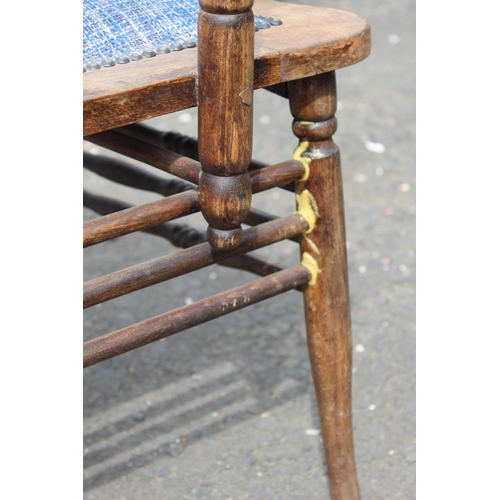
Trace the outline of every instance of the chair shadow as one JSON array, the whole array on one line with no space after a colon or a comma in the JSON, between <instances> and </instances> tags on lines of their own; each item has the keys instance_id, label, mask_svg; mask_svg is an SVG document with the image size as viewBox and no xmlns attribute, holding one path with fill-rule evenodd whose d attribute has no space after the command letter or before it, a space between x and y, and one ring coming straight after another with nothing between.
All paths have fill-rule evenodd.
<instances>
[{"instance_id":1,"label":"chair shadow","mask_svg":"<svg viewBox=\"0 0 500 500\"><path fill-rule=\"evenodd\" d=\"M233 315L205 324L203 336L187 332L184 338L168 339L158 347L162 350L168 341L175 340L174 350L189 338L185 351L177 360L182 367L181 358L189 352L209 352L210 359L201 358L199 365L208 366L197 375L182 369L175 373L164 373L167 384L158 384L149 392L138 386L121 388L117 396L115 386L103 390L103 397L89 410L94 414L88 415L84 440L84 493L120 478L134 469L144 468L165 457L176 457L191 445L257 417L308 393L315 398L309 366L305 335L297 333L305 327L297 323L288 333L285 319L296 313L299 294L289 293L280 297L280 307L276 309L276 298ZM113 360L114 375L119 379L127 376L126 366L133 352ZM99 384L99 364L89 376L96 378L88 384L88 393L93 385ZM236 325L234 333L221 332L219 326L223 322ZM255 316L269 319L267 330L250 319ZM135 352L140 357L155 349L153 344ZM113 393L111 405L106 396L106 391ZM196 367L196 357L190 357L191 367ZM255 314L257 309L267 309L261 314ZM246 320L240 330L242 315ZM227 349L231 350L233 356L227 356ZM311 404L312 411L316 413L315 405ZM227 361L238 358L238 362Z\"/></svg>"}]
</instances>

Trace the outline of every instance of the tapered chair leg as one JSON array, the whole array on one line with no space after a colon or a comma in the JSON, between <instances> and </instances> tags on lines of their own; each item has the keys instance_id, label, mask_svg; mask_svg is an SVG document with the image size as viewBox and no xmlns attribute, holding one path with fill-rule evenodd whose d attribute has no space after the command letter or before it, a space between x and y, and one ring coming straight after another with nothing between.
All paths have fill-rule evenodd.
<instances>
[{"instance_id":1,"label":"tapered chair leg","mask_svg":"<svg viewBox=\"0 0 500 500\"><path fill-rule=\"evenodd\" d=\"M302 181L296 183L298 210L309 218L310 228L302 237L301 244L302 262L313 270L313 278L304 289L305 312L309 352L319 411L324 446L329 473L332 496L336 500L359 500L353 445L351 409L351 383L352 349L342 184L339 151L331 138L336 129L336 106L335 73L331 72L288 83L288 89L291 111L294 118L293 131L300 140L295 156L306 164L309 172Z\"/></svg>"}]
</instances>

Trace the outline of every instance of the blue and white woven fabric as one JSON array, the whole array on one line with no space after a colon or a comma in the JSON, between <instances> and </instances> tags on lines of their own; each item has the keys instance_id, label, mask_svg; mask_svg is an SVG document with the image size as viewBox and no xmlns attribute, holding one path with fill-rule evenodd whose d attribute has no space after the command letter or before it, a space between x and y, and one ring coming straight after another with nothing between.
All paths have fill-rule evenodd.
<instances>
[{"instance_id":1,"label":"blue and white woven fabric","mask_svg":"<svg viewBox=\"0 0 500 500\"><path fill-rule=\"evenodd\" d=\"M83 0L83 65L90 70L100 69L101 65L107 67L138 60L187 48L196 46L198 13L200 9L198 0ZM279 19L255 15L255 30L265 29L282 24Z\"/></svg>"},{"instance_id":2,"label":"blue and white woven fabric","mask_svg":"<svg viewBox=\"0 0 500 500\"><path fill-rule=\"evenodd\" d=\"M198 0L84 0L83 7L84 20L83 37L83 65L109 58L114 59L120 55L128 56L133 53L141 53L147 49L155 49L160 46L169 46L178 42L182 43L188 40L197 40L197 23L198 13L200 9Z\"/></svg>"}]
</instances>

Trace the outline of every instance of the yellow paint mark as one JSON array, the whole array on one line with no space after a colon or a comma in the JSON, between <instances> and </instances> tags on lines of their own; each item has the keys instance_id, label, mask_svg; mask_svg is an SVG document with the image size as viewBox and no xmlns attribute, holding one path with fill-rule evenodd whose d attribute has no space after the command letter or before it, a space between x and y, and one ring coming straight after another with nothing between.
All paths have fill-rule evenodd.
<instances>
[{"instance_id":1,"label":"yellow paint mark","mask_svg":"<svg viewBox=\"0 0 500 500\"><path fill-rule=\"evenodd\" d=\"M316 284L318 275L321 271L319 267L318 260L320 256L319 249L311 239L306 236L314 230L317 220L320 216L316 201L307 189L296 195L297 212L303 216L308 224L308 229L304 232L303 236L310 251L303 252L301 263L311 271L311 278L307 284L313 286ZM318 151L314 152L307 151L310 143L304 139L299 144L293 154L293 159L301 161L305 169L305 174L296 182L304 182L309 178L311 158L318 158L322 153ZM311 125L313 122L300 122L305 125Z\"/></svg>"},{"instance_id":2,"label":"yellow paint mark","mask_svg":"<svg viewBox=\"0 0 500 500\"><path fill-rule=\"evenodd\" d=\"M307 149L309 145L308 141L304 139L299 144L294 151L293 155L293 159L301 161L301 156Z\"/></svg>"},{"instance_id":3,"label":"yellow paint mark","mask_svg":"<svg viewBox=\"0 0 500 500\"><path fill-rule=\"evenodd\" d=\"M315 254L316 256L320 256L320 253L318 248L314 242L311 239L304 235L303 237L307 243L308 246L314 255Z\"/></svg>"},{"instance_id":4,"label":"yellow paint mark","mask_svg":"<svg viewBox=\"0 0 500 500\"><path fill-rule=\"evenodd\" d=\"M308 285L312 286L316 285L318 273L321 272L317 262L312 255L308 252L304 252L302 256L301 264L308 268L311 273L311 278L308 283Z\"/></svg>"},{"instance_id":5,"label":"yellow paint mark","mask_svg":"<svg viewBox=\"0 0 500 500\"><path fill-rule=\"evenodd\" d=\"M296 200L298 209L297 211L305 218L308 223L309 227L304 234L308 234L313 231L316 224L317 218L320 216L317 205L314 199L311 194L308 190L304 190L301 194L296 194Z\"/></svg>"},{"instance_id":6,"label":"yellow paint mark","mask_svg":"<svg viewBox=\"0 0 500 500\"><path fill-rule=\"evenodd\" d=\"M304 139L299 144L295 150L293 154L293 160L301 161L304 166L305 172L303 176L295 182L303 182L307 180L309 176L310 168L309 163L310 165L310 158L302 155L307 149L309 145L308 141Z\"/></svg>"}]
</instances>

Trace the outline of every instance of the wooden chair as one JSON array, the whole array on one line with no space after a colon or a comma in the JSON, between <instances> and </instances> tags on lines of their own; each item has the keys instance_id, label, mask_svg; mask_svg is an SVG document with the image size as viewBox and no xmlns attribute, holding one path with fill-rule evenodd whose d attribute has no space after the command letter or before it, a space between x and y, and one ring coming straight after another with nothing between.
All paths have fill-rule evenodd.
<instances>
[{"instance_id":1,"label":"wooden chair","mask_svg":"<svg viewBox=\"0 0 500 500\"><path fill-rule=\"evenodd\" d=\"M83 203L103 216L84 223L84 248L140 229L163 236L184 250L84 283L84 307L89 307L218 262L262 275L261 279L84 343L84 368L294 288L303 290L309 350L332 494L337 499L359 499L354 457L351 421L351 335L342 188L339 152L331 137L337 128L335 71L366 58L370 49L370 27L362 17L344 11L277 3L267 0L231 0L200 0L197 41L192 39L116 53L85 62L83 103L85 140L177 176L181 180L168 180L146 173L120 159L84 154L84 166L103 176L126 185L163 194L162 200L134 207L87 192ZM253 90L262 87L289 99L294 133L300 140L291 160L271 167L252 160L252 116ZM198 141L175 134L156 131L137 122L195 106L199 109ZM297 212L279 218L251 207L251 194L277 187L296 191ZM289 238L300 243L301 263L285 270L264 261L247 252ZM200 210L208 223L206 235L169 221ZM243 231L242 223L252 227Z\"/></svg>"}]
</instances>

